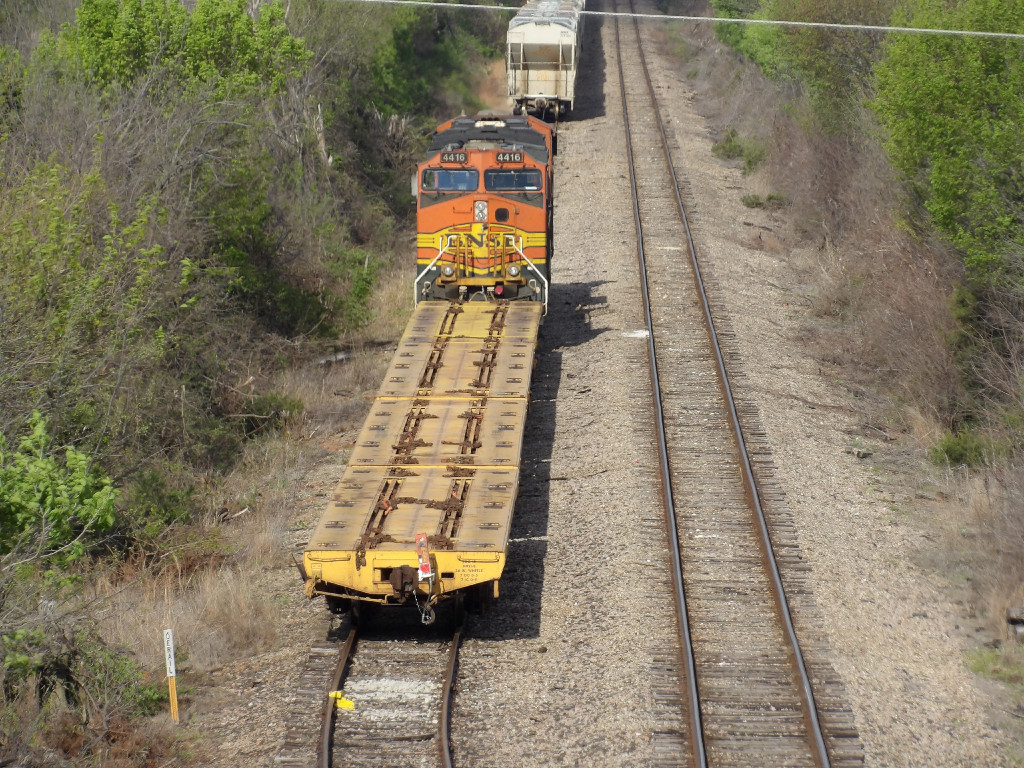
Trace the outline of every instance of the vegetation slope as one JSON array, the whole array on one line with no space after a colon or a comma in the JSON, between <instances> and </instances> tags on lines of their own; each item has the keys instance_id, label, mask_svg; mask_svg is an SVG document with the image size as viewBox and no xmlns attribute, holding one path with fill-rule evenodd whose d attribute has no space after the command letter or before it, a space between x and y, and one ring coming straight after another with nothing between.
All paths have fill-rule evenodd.
<instances>
[{"instance_id":1,"label":"vegetation slope","mask_svg":"<svg viewBox=\"0 0 1024 768\"><path fill-rule=\"evenodd\" d=\"M251 449L301 427L307 402L279 384L281 371L369 331L374 291L394 258L404 259L410 204L408 172L431 126L473 104L474 72L500 35L504 21L401 8L302 0L253 4L244 0L52 0L42 3L14 0L0 9L0 521L0 764L39 765L51 759L130 765L161 764L177 747L168 740L128 737L168 696L160 676L138 653L109 639L97 618L112 609L109 594L144 592L165 573L173 591L195 591L194 578L236 555L220 524L228 512L261 508Z\"/></svg>"}]
</instances>

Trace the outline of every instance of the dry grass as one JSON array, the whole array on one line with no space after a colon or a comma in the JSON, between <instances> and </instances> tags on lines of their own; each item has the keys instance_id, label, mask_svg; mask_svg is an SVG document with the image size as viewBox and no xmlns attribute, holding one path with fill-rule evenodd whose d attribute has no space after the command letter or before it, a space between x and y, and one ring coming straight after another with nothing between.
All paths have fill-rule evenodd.
<instances>
[{"instance_id":1,"label":"dry grass","mask_svg":"<svg viewBox=\"0 0 1024 768\"><path fill-rule=\"evenodd\" d=\"M109 724L114 737L111 744L104 752L102 764L108 768L130 767L157 768L178 764L177 744L180 737L180 727L172 721L169 714L149 718L141 723L118 722Z\"/></svg>"},{"instance_id":2,"label":"dry grass","mask_svg":"<svg viewBox=\"0 0 1024 768\"><path fill-rule=\"evenodd\" d=\"M188 650L191 666L200 671L210 670L246 655L254 655L271 648L276 637L277 611L250 572L239 569L221 569L205 574L196 589L182 601L168 607L168 613L173 617L172 611L178 612L177 623L179 627L182 647Z\"/></svg>"},{"instance_id":3,"label":"dry grass","mask_svg":"<svg viewBox=\"0 0 1024 768\"><path fill-rule=\"evenodd\" d=\"M200 672L212 670L230 661L262 652L271 648L276 638L277 609L261 584L258 573L244 564L237 566L213 568L192 574L182 583L167 575L158 579L144 579L128 587L113 588L109 582L99 581L92 589L108 608L102 612L101 629L106 641L120 647L131 648L137 661L150 671L159 672L165 666L161 632L166 628L173 628L179 665L184 669Z\"/></svg>"},{"instance_id":4,"label":"dry grass","mask_svg":"<svg viewBox=\"0 0 1024 768\"><path fill-rule=\"evenodd\" d=\"M228 536L233 539L237 565L241 567L263 570L279 567L287 563L288 552L284 544L288 528L287 513L287 488L273 488L263 495L264 509L263 513L255 513L252 519L237 527Z\"/></svg>"},{"instance_id":5,"label":"dry grass","mask_svg":"<svg viewBox=\"0 0 1024 768\"><path fill-rule=\"evenodd\" d=\"M824 237L822 247L810 252L811 260L805 267L811 287L809 295L812 314L824 323L817 323L818 355L836 367L836 373L845 380L872 391L905 433L930 434L933 440L940 435L958 392L959 376L949 341L954 332L954 320L950 310L954 267L941 248L930 250L903 233L891 222L876 222L864 228L864 239L845 237L835 243Z\"/></svg>"},{"instance_id":6,"label":"dry grass","mask_svg":"<svg viewBox=\"0 0 1024 768\"><path fill-rule=\"evenodd\" d=\"M1019 612L1024 604L1024 583L1019 564L1024 560L1024 478L1013 467L969 472L963 467L946 470L945 485L949 498L945 515L939 518L945 550L951 555L950 562L969 577L971 602L977 615L984 620L991 633L997 637L1007 637L1007 611L1012 610Z\"/></svg>"}]
</instances>

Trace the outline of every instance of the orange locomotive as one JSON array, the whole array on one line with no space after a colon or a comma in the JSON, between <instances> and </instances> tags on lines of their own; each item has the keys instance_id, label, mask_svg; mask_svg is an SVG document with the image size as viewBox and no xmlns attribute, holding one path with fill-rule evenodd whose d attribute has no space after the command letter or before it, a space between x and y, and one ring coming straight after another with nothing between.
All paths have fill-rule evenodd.
<instances>
[{"instance_id":1,"label":"orange locomotive","mask_svg":"<svg viewBox=\"0 0 1024 768\"><path fill-rule=\"evenodd\" d=\"M460 116L440 126L432 136L426 160L419 164L412 188L417 200L417 274L415 282L415 300L453 300L457 301L532 300L547 304L552 246L552 169L555 138L551 127L535 117L482 113L474 117Z\"/></svg>"}]
</instances>

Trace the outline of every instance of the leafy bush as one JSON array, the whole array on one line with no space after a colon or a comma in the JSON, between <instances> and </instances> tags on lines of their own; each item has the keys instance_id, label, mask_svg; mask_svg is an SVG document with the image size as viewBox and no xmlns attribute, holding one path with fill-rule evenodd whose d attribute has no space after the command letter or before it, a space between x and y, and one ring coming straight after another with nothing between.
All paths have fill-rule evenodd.
<instances>
[{"instance_id":1,"label":"leafy bush","mask_svg":"<svg viewBox=\"0 0 1024 768\"><path fill-rule=\"evenodd\" d=\"M85 0L75 24L65 24L58 35L43 34L27 69L18 67L15 55L0 55L0 77L18 97L7 122L13 133L0 147L5 173L0 213L6 235L0 243L0 305L3 309L0 355L13 362L0 375L0 434L10 434L34 407L46 413L56 439L73 445L130 487L136 477L174 466L186 472L227 469L235 461L241 441L259 432L245 425L245 401L261 395L258 381L243 398L225 397L242 366L259 366L268 353L248 348L257 322L277 333L330 332L339 301L322 286L324 270L294 269L294 256L281 254L291 236L281 211L267 201L285 197L272 188L283 178L256 114L307 66L308 52L284 27L281 4L262 6L258 20L247 15L245 3L200 1L191 16L180 3ZM96 110L87 121L98 126L95 135L63 137L40 154L68 153L67 141L81 141L86 169L32 155L39 131L29 129L46 102L59 105L62 87L70 89L75 109ZM177 519L186 500L140 490L152 520L119 528L147 531L156 520ZM189 487L179 476L165 478L166 487ZM75 124L68 114L45 125ZM172 505L164 513L153 508L157 500ZM179 459L191 457L197 465L187 470Z\"/></svg>"},{"instance_id":2,"label":"leafy bush","mask_svg":"<svg viewBox=\"0 0 1024 768\"><path fill-rule=\"evenodd\" d=\"M249 17L247 0L198 0L191 13L179 2L144 2L140 0L84 0L76 15L77 25L65 25L57 45L58 56L65 61L78 61L98 88L127 87L156 69L170 69L174 78L163 82L167 89L193 88L198 83L217 83L217 96L221 98L261 90L270 96L280 91L288 79L301 75L311 55L301 40L290 35L284 23L284 9L279 1L260 5L258 18Z\"/></svg>"},{"instance_id":3,"label":"leafy bush","mask_svg":"<svg viewBox=\"0 0 1024 768\"><path fill-rule=\"evenodd\" d=\"M808 96L819 127L830 133L839 134L853 129L861 99L871 90L873 66L880 54L880 34L857 31L811 28L784 28L772 25L717 24L715 30L720 39L755 62L768 77L798 81ZM887 24L895 4L894 0L751 0L714 0L713 4L720 15L732 18L749 18L757 20L786 20L841 24Z\"/></svg>"},{"instance_id":4,"label":"leafy bush","mask_svg":"<svg viewBox=\"0 0 1024 768\"><path fill-rule=\"evenodd\" d=\"M770 193L764 197L755 193L744 194L741 199L744 205L749 208L762 208L770 210L776 210L785 206L786 202L785 197L776 193Z\"/></svg>"},{"instance_id":5,"label":"leafy bush","mask_svg":"<svg viewBox=\"0 0 1024 768\"><path fill-rule=\"evenodd\" d=\"M1024 401L1019 385L1020 331L1024 308L1024 259L1024 164L1020 150L1024 137L1024 104L1019 97L1024 85L1024 65L1016 42L970 37L907 35L893 38L887 45L884 59L877 68L877 94L871 105L887 130L887 147L894 164L904 175L917 216L938 229L959 251L966 269L967 284L958 291L953 309L961 330L951 339L962 369L963 389L951 425L954 429L933 452L940 460L976 465L1021 445L1020 430ZM1024 32L1024 4L1017 0L965 0L954 5L921 0L901 23L938 28ZM1001 450L996 450L974 435L971 424L1000 435Z\"/></svg>"},{"instance_id":6,"label":"leafy bush","mask_svg":"<svg viewBox=\"0 0 1024 768\"><path fill-rule=\"evenodd\" d=\"M196 490L194 484L181 488L173 486L170 479L187 475L182 467L154 466L142 470L126 488L125 501L132 514L125 524L131 528L129 534L131 539L144 545L157 542L162 533L172 525L190 520L194 512Z\"/></svg>"},{"instance_id":7,"label":"leafy bush","mask_svg":"<svg viewBox=\"0 0 1024 768\"><path fill-rule=\"evenodd\" d=\"M252 400L245 419L243 429L246 436L251 436L261 432L274 431L278 430L284 426L291 420L298 418L303 413L303 404L295 398L272 392L257 397Z\"/></svg>"},{"instance_id":8,"label":"leafy bush","mask_svg":"<svg viewBox=\"0 0 1024 768\"><path fill-rule=\"evenodd\" d=\"M716 16L724 18L754 18L762 4L757 0L713 0L712 5ZM714 25L715 34L724 42L736 49L747 53L743 48L745 37L752 30L745 25L732 23L719 23Z\"/></svg>"},{"instance_id":9,"label":"leafy bush","mask_svg":"<svg viewBox=\"0 0 1024 768\"><path fill-rule=\"evenodd\" d=\"M968 427L956 432L947 432L929 452L929 456L934 463L944 465L978 467L992 462L996 457L1005 455L1006 448L997 444L974 429Z\"/></svg>"},{"instance_id":10,"label":"leafy bush","mask_svg":"<svg viewBox=\"0 0 1024 768\"><path fill-rule=\"evenodd\" d=\"M712 146L712 153L717 157L728 160L743 159L743 173L749 173L756 169L765 156L765 147L761 142L741 138L735 129L730 128L725 131L723 138Z\"/></svg>"},{"instance_id":11,"label":"leafy bush","mask_svg":"<svg viewBox=\"0 0 1024 768\"><path fill-rule=\"evenodd\" d=\"M166 687L132 660L125 649L112 648L101 640L89 623L77 618L41 615L29 620L28 626L11 630L0 628L0 657L3 661L2 686L0 690L0 743L6 757L22 764L41 764L35 760L47 751L45 737L50 736L67 759L98 759L125 735L117 726L126 719L155 714L168 699ZM90 739L72 738L87 726L93 731Z\"/></svg>"},{"instance_id":12,"label":"leafy bush","mask_svg":"<svg viewBox=\"0 0 1024 768\"><path fill-rule=\"evenodd\" d=\"M0 46L0 125L3 125L10 113L17 111L21 103L23 86L21 77L22 67L20 57L16 50L2 46Z\"/></svg>"},{"instance_id":13,"label":"leafy bush","mask_svg":"<svg viewBox=\"0 0 1024 768\"><path fill-rule=\"evenodd\" d=\"M1015 698L1020 699L1022 692L1021 687L1024 682L1024 667L1020 655L1011 645L1004 649L985 647L972 650L967 655L966 664L969 669L976 674L1007 683L1017 688L1014 692Z\"/></svg>"},{"instance_id":14,"label":"leafy bush","mask_svg":"<svg viewBox=\"0 0 1024 768\"><path fill-rule=\"evenodd\" d=\"M126 217L110 198L109 189L96 171L81 177L57 165L42 165L23 177L7 178L9 192L0 201L0 216L5 224L5 236L0 243L0 306L4 307L5 334L0 338L0 354L11 361L0 378L0 396L6 404L0 431L10 435L34 408L44 412L56 438L88 453L90 462L132 462L137 458L126 442L145 443L146 428L140 424L153 414L138 414L133 398L153 385L153 374L166 360L174 339L165 330L181 301L162 246L153 240L161 213L148 201L134 216Z\"/></svg>"},{"instance_id":15,"label":"leafy bush","mask_svg":"<svg viewBox=\"0 0 1024 768\"><path fill-rule=\"evenodd\" d=\"M4 437L0 434L0 555L8 554L20 546L39 555L55 554L60 562L68 563L83 555L90 534L107 530L113 525L118 494L110 479L95 472L88 456L70 447L65 448L63 464L53 454L45 419L37 412L33 412L28 425L29 432L14 451L9 450Z\"/></svg>"}]
</instances>

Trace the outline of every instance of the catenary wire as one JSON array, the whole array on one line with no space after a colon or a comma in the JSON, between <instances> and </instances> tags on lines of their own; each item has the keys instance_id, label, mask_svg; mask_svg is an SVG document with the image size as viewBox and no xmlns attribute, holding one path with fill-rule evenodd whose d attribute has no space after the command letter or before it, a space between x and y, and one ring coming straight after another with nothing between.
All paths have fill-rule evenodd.
<instances>
[{"instance_id":1,"label":"catenary wire","mask_svg":"<svg viewBox=\"0 0 1024 768\"><path fill-rule=\"evenodd\" d=\"M663 21L707 22L727 24L739 24L848 31L894 33L984 38L1024 42L1024 33L913 27L763 19L714 17L685 15L606 12L582 10L579 15L607 17L622 17ZM438 2L434 0L335 0L339 2L368 3L390 5L400 5L485 11L518 12L522 6L481 5L465 3Z\"/></svg>"}]
</instances>

